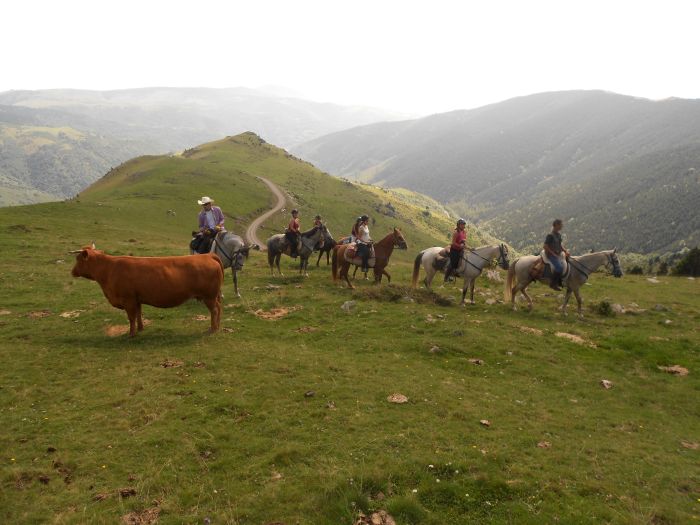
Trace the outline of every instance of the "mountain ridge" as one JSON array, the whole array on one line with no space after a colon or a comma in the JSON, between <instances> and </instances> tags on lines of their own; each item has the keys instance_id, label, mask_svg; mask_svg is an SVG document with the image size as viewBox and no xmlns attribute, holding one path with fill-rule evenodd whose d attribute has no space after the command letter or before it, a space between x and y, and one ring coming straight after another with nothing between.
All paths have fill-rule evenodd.
<instances>
[{"instance_id":1,"label":"mountain ridge","mask_svg":"<svg viewBox=\"0 0 700 525\"><path fill-rule=\"evenodd\" d=\"M600 185L618 188L615 201L623 210L619 217L632 214L641 218L632 241L619 234L594 235L603 228L600 222L588 216L586 230L575 227L568 232L573 246L580 250L606 243L623 249L647 252L673 250L700 239L700 226L697 217L684 218L673 210L672 198L661 193L648 218L634 201L655 202L648 193L664 186L664 180L683 188L691 201L700 199L700 191L692 170L700 170L700 100L669 99L654 101L599 91L565 91L530 95L471 110L460 110L409 121L369 125L335 133L299 146L292 151L334 174L389 186L405 187L431 196L494 228L494 232L522 249L531 249L554 217L574 218L586 216L599 197ZM660 230L650 243L640 243L638 231L650 230L657 221L682 222L683 228L670 227ZM674 157L680 148L687 164L680 179ZM655 171L663 180L653 179L641 159L655 158ZM567 195L581 191L585 189L572 204ZM534 233L527 225L540 226ZM663 168L673 165L673 174Z\"/></svg>"}]
</instances>

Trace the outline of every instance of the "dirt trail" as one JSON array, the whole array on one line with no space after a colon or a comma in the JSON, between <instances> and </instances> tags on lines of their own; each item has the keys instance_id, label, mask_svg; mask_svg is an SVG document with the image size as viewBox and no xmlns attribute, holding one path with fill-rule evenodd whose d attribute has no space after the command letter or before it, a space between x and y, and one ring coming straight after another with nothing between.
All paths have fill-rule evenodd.
<instances>
[{"instance_id":1,"label":"dirt trail","mask_svg":"<svg viewBox=\"0 0 700 525\"><path fill-rule=\"evenodd\" d=\"M273 194L277 197L277 201L273 208L256 218L248 227L245 233L245 237L248 242L256 244L260 247L261 250L266 250L266 246L264 244L257 236L257 231L263 222L285 207L286 199L283 191L268 179L261 177L256 177L260 180L265 183Z\"/></svg>"}]
</instances>

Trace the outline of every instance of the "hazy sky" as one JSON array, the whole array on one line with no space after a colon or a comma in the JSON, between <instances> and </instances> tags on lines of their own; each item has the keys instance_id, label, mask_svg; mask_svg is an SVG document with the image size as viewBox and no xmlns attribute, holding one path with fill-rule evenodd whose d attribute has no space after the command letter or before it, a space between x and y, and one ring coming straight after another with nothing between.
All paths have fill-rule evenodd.
<instances>
[{"instance_id":1,"label":"hazy sky","mask_svg":"<svg viewBox=\"0 0 700 525\"><path fill-rule=\"evenodd\" d=\"M102 89L154 86L199 86L222 87L274 85L286 86L314 100L371 105L417 114L473 107L528 93L566 89L593 88L652 98L679 97L700 98L700 30L700 1L586 1L489 0L473 1L299 0L193 1L119 0L7 0L0 8L3 21L0 33L0 90L68 87Z\"/></svg>"}]
</instances>

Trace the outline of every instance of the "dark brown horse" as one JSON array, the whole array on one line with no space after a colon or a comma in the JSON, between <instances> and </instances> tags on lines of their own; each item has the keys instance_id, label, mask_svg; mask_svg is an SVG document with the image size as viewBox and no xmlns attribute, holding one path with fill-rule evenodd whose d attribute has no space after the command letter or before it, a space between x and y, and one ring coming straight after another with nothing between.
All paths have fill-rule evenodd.
<instances>
[{"instance_id":1,"label":"dark brown horse","mask_svg":"<svg viewBox=\"0 0 700 525\"><path fill-rule=\"evenodd\" d=\"M382 239L374 244L375 262L373 269L374 273L375 283L380 283L383 275L386 275L389 283L391 279L390 274L385 269L389 262L389 259L395 247L405 250L408 248L407 244L400 230L394 228L392 232ZM345 259L345 252L349 245L347 244L339 244L334 249L332 257L332 272L334 281L341 279L345 279L350 288L354 288L348 277L349 269L351 264L357 264L349 262Z\"/></svg>"}]
</instances>

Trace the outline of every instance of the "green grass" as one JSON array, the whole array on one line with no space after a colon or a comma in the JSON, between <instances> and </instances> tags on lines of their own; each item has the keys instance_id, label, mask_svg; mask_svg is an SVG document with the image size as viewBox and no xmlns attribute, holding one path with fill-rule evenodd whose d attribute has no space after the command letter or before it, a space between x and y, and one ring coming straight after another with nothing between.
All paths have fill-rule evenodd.
<instances>
[{"instance_id":1,"label":"green grass","mask_svg":"<svg viewBox=\"0 0 700 525\"><path fill-rule=\"evenodd\" d=\"M183 253L196 211L196 196L211 193L241 226L272 199L253 175L269 176L298 196L305 217L317 208L333 222L344 223L358 200L372 204L372 195L311 171L293 159L271 158L240 146L250 157L227 150L229 175L206 170L196 158L174 158L138 167L145 175L100 183L76 200L0 211L0 241L5 249L0 276L0 326L0 508L4 523L114 523L130 511L160 507L159 523L221 523L350 524L359 510L387 509L400 524L491 523L694 523L700 517L700 451L683 447L681 441L700 442L699 373L700 281L668 277L653 285L638 275L615 279L597 273L583 291L586 302L636 303L645 311L636 315L561 317L546 287L535 286L536 310L511 312L502 304L486 305L486 298L500 298L502 285L479 280L476 307L441 306L433 294L407 289L413 255L433 241L431 223L418 223L405 234L412 249L398 254L389 267L396 285L377 288L360 280L355 292L333 285L328 267L313 268L308 279L297 278L289 258L284 261L285 278L269 279L264 254L253 253L241 277L243 299L235 300L227 274L222 333L205 337L207 322L195 319L207 309L193 302L176 309L143 308L152 323L135 339L105 336L106 326L127 323L124 313L109 306L96 283L70 278L71 261L65 252L93 239L109 253ZM259 319L254 310L303 305L278 322ZM656 368L675 363L690 369L688 377L674 377ZM577 334L597 346L583 346L555 336L556 331ZM406 405L389 404L385 398L396 391L410 397ZM458 299L459 288L437 289L440 298ZM132 486L137 495L122 500L115 491ZM349 314L339 308L346 299L357 303ZM542 330L542 336L521 332L521 325ZM31 319L27 313L47 309L49 316ZM63 318L59 313L82 309L78 318ZM162 368L165 360L182 361L181 367ZM390 225L390 218L380 215L376 229ZM614 381L612 390L601 389L600 379ZM468 362L471 357L485 360L481 366Z\"/></svg>"}]
</instances>

